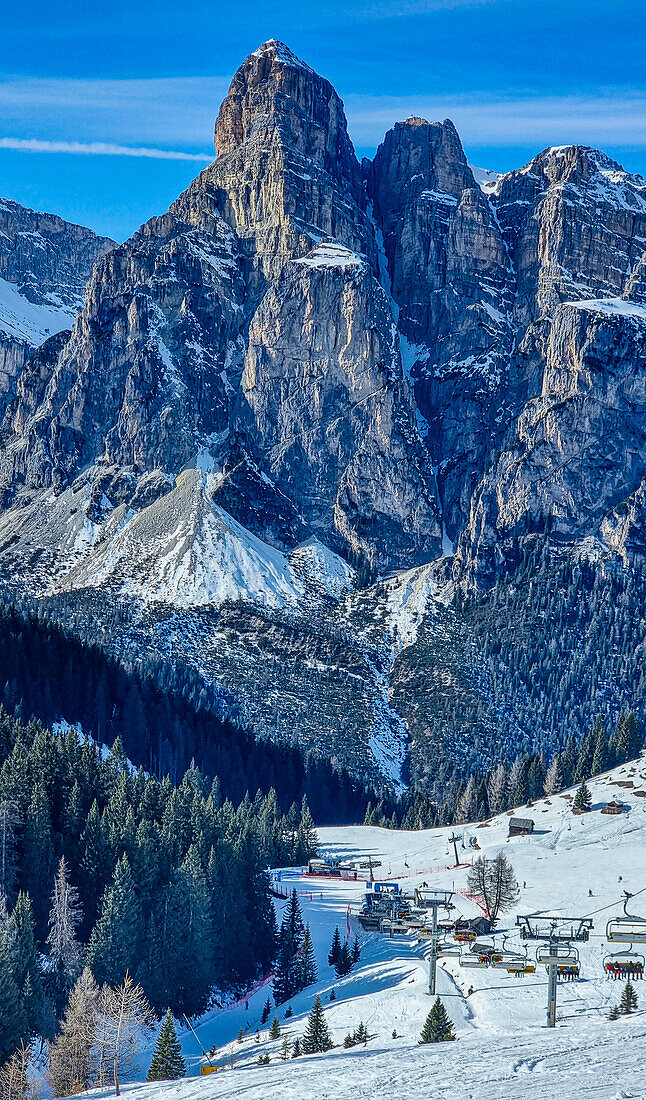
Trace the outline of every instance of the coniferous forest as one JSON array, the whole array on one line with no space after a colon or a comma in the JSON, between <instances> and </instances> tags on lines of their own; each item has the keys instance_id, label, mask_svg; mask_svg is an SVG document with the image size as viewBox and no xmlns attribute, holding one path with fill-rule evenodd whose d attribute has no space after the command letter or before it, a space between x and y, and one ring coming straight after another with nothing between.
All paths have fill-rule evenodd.
<instances>
[{"instance_id":1,"label":"coniferous forest","mask_svg":"<svg viewBox=\"0 0 646 1100\"><path fill-rule=\"evenodd\" d=\"M348 775L311 752L306 754L297 746L256 739L234 722L215 713L204 699L188 700L188 686L179 679L164 682L159 669L141 670L115 661L99 647L86 644L57 625L15 610L0 607L0 702L7 712L27 720L34 716L49 726L61 718L91 734L99 743L111 745L117 735L121 739L127 756L133 763L158 776L168 775L177 784L193 762L205 775L218 776L223 797L239 804L247 792L275 790L280 808L286 811L293 801L306 796L318 825L362 821L370 793Z\"/></svg>"},{"instance_id":2,"label":"coniferous forest","mask_svg":"<svg viewBox=\"0 0 646 1100\"><path fill-rule=\"evenodd\" d=\"M6 900L0 918L0 1047L5 1040L13 1050L20 1038L53 1034L85 961L99 984L117 986L129 972L140 984L154 1010L194 1015L206 1009L212 989L240 988L271 967L276 953L276 926L265 867L303 862L315 851L316 839L306 800L281 814L275 792L244 799L237 807L222 797L220 780L208 780L193 766L177 785L132 768L118 738L107 755L75 730L53 734L35 720L25 724L2 713L0 720L0 895Z\"/></svg>"}]
</instances>

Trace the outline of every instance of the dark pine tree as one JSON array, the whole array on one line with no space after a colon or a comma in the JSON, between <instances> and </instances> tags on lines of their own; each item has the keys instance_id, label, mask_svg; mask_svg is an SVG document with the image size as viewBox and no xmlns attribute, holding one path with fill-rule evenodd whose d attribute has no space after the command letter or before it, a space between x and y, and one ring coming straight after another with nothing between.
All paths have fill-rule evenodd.
<instances>
[{"instance_id":1,"label":"dark pine tree","mask_svg":"<svg viewBox=\"0 0 646 1100\"><path fill-rule=\"evenodd\" d=\"M296 890L293 890L284 914L279 935L277 966L277 972L273 987L276 1005L282 1004L302 989L302 968L300 956L300 950L304 935L304 928Z\"/></svg>"},{"instance_id":2,"label":"dark pine tree","mask_svg":"<svg viewBox=\"0 0 646 1100\"><path fill-rule=\"evenodd\" d=\"M184 1077L186 1069L170 1008L169 1008L162 1023L147 1077L149 1081L175 1080Z\"/></svg>"},{"instance_id":3,"label":"dark pine tree","mask_svg":"<svg viewBox=\"0 0 646 1100\"><path fill-rule=\"evenodd\" d=\"M309 923L305 928L303 939L300 950L302 972L301 979L303 988L315 983L317 979L317 970L316 961L311 936Z\"/></svg>"},{"instance_id":4,"label":"dark pine tree","mask_svg":"<svg viewBox=\"0 0 646 1100\"><path fill-rule=\"evenodd\" d=\"M337 926L334 933L330 950L328 954L328 964L333 967L335 967L339 958L340 958L342 945L340 936L339 927Z\"/></svg>"},{"instance_id":5,"label":"dark pine tree","mask_svg":"<svg viewBox=\"0 0 646 1100\"><path fill-rule=\"evenodd\" d=\"M419 1042L421 1044L444 1042L454 1040L455 1036L452 1022L445 1010L439 997L437 997L425 1021Z\"/></svg>"},{"instance_id":6,"label":"dark pine tree","mask_svg":"<svg viewBox=\"0 0 646 1100\"><path fill-rule=\"evenodd\" d=\"M320 996L316 998L308 1020L302 1043L303 1053L307 1054L325 1052L331 1049L333 1045L325 1019Z\"/></svg>"},{"instance_id":7,"label":"dark pine tree","mask_svg":"<svg viewBox=\"0 0 646 1100\"><path fill-rule=\"evenodd\" d=\"M128 859L125 853L117 864L111 885L106 888L102 902L100 915L90 937L87 956L87 962L98 984L116 985L122 982L134 959L138 959L138 948L141 932L141 909Z\"/></svg>"},{"instance_id":8,"label":"dark pine tree","mask_svg":"<svg viewBox=\"0 0 646 1100\"><path fill-rule=\"evenodd\" d=\"M0 937L0 1067L13 1055L21 1040L28 1040L28 1033L27 1024L18 989L15 982L4 937Z\"/></svg>"}]
</instances>

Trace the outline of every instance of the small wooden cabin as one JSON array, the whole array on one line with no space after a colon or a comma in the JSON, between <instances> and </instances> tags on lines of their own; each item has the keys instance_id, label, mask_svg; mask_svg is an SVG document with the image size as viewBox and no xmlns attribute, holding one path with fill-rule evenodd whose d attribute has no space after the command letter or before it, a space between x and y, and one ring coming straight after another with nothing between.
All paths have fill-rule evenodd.
<instances>
[{"instance_id":1,"label":"small wooden cabin","mask_svg":"<svg viewBox=\"0 0 646 1100\"><path fill-rule=\"evenodd\" d=\"M535 825L535 822L531 819L525 818L511 817L509 821L509 830L508 835L511 837L516 836L529 835L533 833Z\"/></svg>"},{"instance_id":2,"label":"small wooden cabin","mask_svg":"<svg viewBox=\"0 0 646 1100\"><path fill-rule=\"evenodd\" d=\"M617 815L626 811L626 807L614 799L603 806L601 810L603 814Z\"/></svg>"}]
</instances>

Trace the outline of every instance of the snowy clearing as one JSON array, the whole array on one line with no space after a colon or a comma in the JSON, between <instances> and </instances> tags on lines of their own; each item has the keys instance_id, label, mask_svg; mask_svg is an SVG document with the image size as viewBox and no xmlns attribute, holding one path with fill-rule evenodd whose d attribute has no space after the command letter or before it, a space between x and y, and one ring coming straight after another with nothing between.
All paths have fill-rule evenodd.
<instances>
[{"instance_id":1,"label":"snowy clearing","mask_svg":"<svg viewBox=\"0 0 646 1100\"><path fill-rule=\"evenodd\" d=\"M594 923L589 943L580 944L581 980L559 984L557 1028L545 1028L546 971L519 979L501 970L464 970L456 957L439 961L438 990L455 1026L458 1043L421 1047L418 1037L431 1002L427 992L426 946L409 933L392 938L362 931L354 915L350 917L351 936L358 931L363 953L355 972L337 981L326 959L335 925L345 934L349 903L356 913L365 883L298 876L297 872L282 872L283 887L298 890L305 920L311 924L320 980L292 1000L293 1016L284 1021L285 1005L277 1011L282 1031L280 1040L268 1039L269 1021L255 1042L262 1007L272 988L268 981L244 1000L206 1015L195 1027L204 1049L217 1045L217 1074L164 1085L128 1085L133 1100L152 1100L161 1095L191 1100L195 1097L257 1097L286 1100L386 1097L409 1100L412 1093L455 1100L555 1100L622 1100L645 1097L646 1017L643 982L635 983L641 1001L636 1015L608 1022L608 1010L619 999L622 984L603 976L606 920L621 913L623 890L645 892L632 903L635 910L646 916L646 759L616 769L589 784L593 799L593 811L578 817L571 812L571 792L540 801L518 812L535 820L535 834L508 839L509 813L485 823L458 827L458 853L463 860L504 850L514 866L521 890L515 909L501 919L500 932L509 931L508 947L521 947L515 924L516 913L551 912L577 916L591 915ZM406 890L422 883L458 891L466 887L467 867L449 868L454 856L447 829L402 833L357 826L319 830L322 852L381 859L375 878L397 879ZM278 1055L283 1038L301 1037L315 994L321 993L335 1050L282 1063ZM187 1028L180 1034L190 1074L199 1074L200 1048ZM367 1045L343 1050L343 1037L363 1020L371 1036ZM601 806L614 798L629 808L617 817L600 813ZM456 893L458 912L471 916L478 911L473 902ZM256 1065L259 1052L271 1054L269 1066ZM242 1043L235 1041L240 1027L246 1031ZM528 957L533 960L536 944L529 944ZM328 1002L333 987L337 1000Z\"/></svg>"}]
</instances>

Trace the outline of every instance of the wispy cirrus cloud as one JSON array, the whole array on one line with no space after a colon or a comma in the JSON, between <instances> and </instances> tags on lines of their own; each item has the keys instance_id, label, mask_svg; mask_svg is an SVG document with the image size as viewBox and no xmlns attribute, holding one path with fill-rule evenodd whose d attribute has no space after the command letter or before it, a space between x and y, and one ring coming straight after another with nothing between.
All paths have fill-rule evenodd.
<instances>
[{"instance_id":1,"label":"wispy cirrus cloud","mask_svg":"<svg viewBox=\"0 0 646 1100\"><path fill-rule=\"evenodd\" d=\"M54 141L38 139L20 139L8 137L0 137L0 148L29 153L62 153L79 155L141 157L163 160L176 160L208 163L212 158L204 155L178 150L167 150L143 146L135 147L103 142L92 142Z\"/></svg>"},{"instance_id":2,"label":"wispy cirrus cloud","mask_svg":"<svg viewBox=\"0 0 646 1100\"><path fill-rule=\"evenodd\" d=\"M41 140L140 146L208 153L211 146L214 121L229 84L229 77L189 77L130 79L37 78L15 76L0 78L0 117L3 135Z\"/></svg>"},{"instance_id":3,"label":"wispy cirrus cloud","mask_svg":"<svg viewBox=\"0 0 646 1100\"><path fill-rule=\"evenodd\" d=\"M539 148L547 145L578 143L599 146L629 146L635 148L646 148L646 94L642 91L623 91L605 95L521 96L493 96L487 93L481 95L424 97L348 96L346 104L350 130L357 147L372 148L381 141L385 131L395 123L415 114L434 122L448 117L454 122L465 145L472 148L487 146L509 147L534 144Z\"/></svg>"},{"instance_id":4,"label":"wispy cirrus cloud","mask_svg":"<svg viewBox=\"0 0 646 1100\"><path fill-rule=\"evenodd\" d=\"M0 80L0 117L3 131L0 148L32 152L55 152L209 162L214 119L229 86L228 76L137 79L95 79L6 77ZM351 136L358 148L367 152L378 145L389 127L414 113L431 121L451 117L467 149L529 147L538 149L551 144L583 143L603 147L646 149L646 94L643 89L618 88L599 93L537 95L488 90L451 94L404 96L350 94L344 98Z\"/></svg>"}]
</instances>

